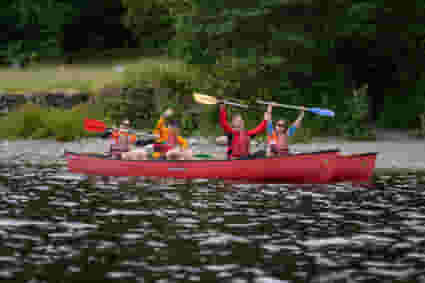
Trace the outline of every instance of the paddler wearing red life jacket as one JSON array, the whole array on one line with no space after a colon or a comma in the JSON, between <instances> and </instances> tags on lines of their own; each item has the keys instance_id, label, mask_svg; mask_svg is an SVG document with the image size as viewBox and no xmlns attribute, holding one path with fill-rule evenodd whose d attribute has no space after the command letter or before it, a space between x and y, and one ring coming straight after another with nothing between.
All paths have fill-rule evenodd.
<instances>
[{"instance_id":1,"label":"paddler wearing red life jacket","mask_svg":"<svg viewBox=\"0 0 425 283\"><path fill-rule=\"evenodd\" d=\"M255 128L247 131L244 127L244 121L240 114L234 115L232 119L232 125L230 126L227 121L227 114L225 106L222 102L220 105L220 115L219 113L220 123L221 127L223 128L226 134L232 134L231 142L230 146L228 150L228 155L229 159L250 158L250 137L264 132L266 129L267 122L270 118L270 114L269 111L264 114L264 120Z\"/></svg>"},{"instance_id":2,"label":"paddler wearing red life jacket","mask_svg":"<svg viewBox=\"0 0 425 283\"><path fill-rule=\"evenodd\" d=\"M299 128L302 120L304 116L304 110L302 110L299 115L295 122L289 127L287 125L287 121L283 119L279 119L276 123L274 130L272 122L271 118L268 122L267 127L268 144L266 156L271 157L287 155L289 154L288 137L292 136L297 128ZM270 118L271 116L271 108L270 110Z\"/></svg>"}]
</instances>

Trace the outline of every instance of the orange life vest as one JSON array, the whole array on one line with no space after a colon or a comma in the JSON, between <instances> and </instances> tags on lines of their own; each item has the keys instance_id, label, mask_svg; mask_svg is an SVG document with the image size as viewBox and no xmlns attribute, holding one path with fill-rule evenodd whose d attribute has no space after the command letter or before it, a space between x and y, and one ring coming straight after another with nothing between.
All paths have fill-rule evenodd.
<instances>
[{"instance_id":1,"label":"orange life vest","mask_svg":"<svg viewBox=\"0 0 425 283\"><path fill-rule=\"evenodd\" d=\"M110 153L114 156L112 157L121 158L121 153L128 152L130 149L130 143L135 143L137 138L136 136L125 131L121 131L117 130L112 132L112 138L114 139L115 143L110 145Z\"/></svg>"},{"instance_id":2,"label":"orange life vest","mask_svg":"<svg viewBox=\"0 0 425 283\"><path fill-rule=\"evenodd\" d=\"M271 147L272 145L272 150L275 149L274 151L278 151L275 153L280 154L288 154L289 150L289 148L286 134L280 135L278 136L274 130L271 136L268 136L268 142Z\"/></svg>"}]
</instances>

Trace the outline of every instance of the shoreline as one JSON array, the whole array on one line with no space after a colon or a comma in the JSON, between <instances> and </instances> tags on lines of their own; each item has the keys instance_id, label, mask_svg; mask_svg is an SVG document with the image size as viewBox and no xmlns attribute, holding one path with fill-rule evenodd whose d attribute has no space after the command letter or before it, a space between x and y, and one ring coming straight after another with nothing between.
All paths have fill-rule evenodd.
<instances>
[{"instance_id":1,"label":"shoreline","mask_svg":"<svg viewBox=\"0 0 425 283\"><path fill-rule=\"evenodd\" d=\"M357 153L378 152L375 169L376 174L389 174L392 172L406 172L425 173L425 142L422 140L384 141L350 141L332 138L325 139L321 137L309 144L295 144L291 145L291 150L298 152L307 152L339 148L342 153ZM110 141L99 138L87 138L78 141L68 142L58 142L54 140L45 139L41 140L20 140L12 141L0 140L0 158L8 163L21 162L36 164L55 163L66 162L62 155L64 150L76 152L104 152L108 150ZM205 142L207 140L197 137L190 137L188 140L194 153L207 153L224 154L227 147ZM261 145L253 150L263 149ZM148 145L147 150L151 148Z\"/></svg>"}]
</instances>

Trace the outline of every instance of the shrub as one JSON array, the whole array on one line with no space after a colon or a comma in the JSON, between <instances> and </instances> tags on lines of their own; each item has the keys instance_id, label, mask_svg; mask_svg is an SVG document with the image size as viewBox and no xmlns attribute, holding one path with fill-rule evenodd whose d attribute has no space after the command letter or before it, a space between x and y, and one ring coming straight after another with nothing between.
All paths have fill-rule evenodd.
<instances>
[{"instance_id":1,"label":"shrub","mask_svg":"<svg viewBox=\"0 0 425 283\"><path fill-rule=\"evenodd\" d=\"M289 144L302 143L311 143L313 135L312 134L312 129L307 127L299 127L295 132L293 136L289 137Z\"/></svg>"},{"instance_id":2,"label":"shrub","mask_svg":"<svg viewBox=\"0 0 425 283\"><path fill-rule=\"evenodd\" d=\"M83 123L85 117L103 120L103 111L101 106L84 104L78 105L69 110L65 110L56 108L43 108L38 105L28 103L22 106L15 111L8 114L0 120L0 138L14 139L21 138L32 138L36 139L47 138L54 138L60 141L69 141L80 138L84 136L93 136L97 134L85 132Z\"/></svg>"},{"instance_id":3,"label":"shrub","mask_svg":"<svg viewBox=\"0 0 425 283\"><path fill-rule=\"evenodd\" d=\"M375 138L370 128L366 124L368 113L368 100L366 90L367 92L367 85L359 90L361 91L354 90L352 96L346 99L345 103L347 108L344 118L344 124L342 128L343 132L343 135L349 138L354 139L360 140L364 139L366 140Z\"/></svg>"},{"instance_id":4,"label":"shrub","mask_svg":"<svg viewBox=\"0 0 425 283\"><path fill-rule=\"evenodd\" d=\"M0 123L0 134L3 138L7 137L16 138L22 137L23 138L27 138L31 137L34 131L38 128L43 126L42 118L44 113L44 111L40 106L30 103L21 106L15 111L3 117Z\"/></svg>"}]
</instances>

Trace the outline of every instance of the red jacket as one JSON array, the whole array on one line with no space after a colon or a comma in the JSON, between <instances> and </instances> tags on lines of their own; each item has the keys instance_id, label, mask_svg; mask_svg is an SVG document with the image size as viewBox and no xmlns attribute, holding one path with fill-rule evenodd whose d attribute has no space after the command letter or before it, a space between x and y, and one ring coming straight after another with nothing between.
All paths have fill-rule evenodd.
<instances>
[{"instance_id":1,"label":"red jacket","mask_svg":"<svg viewBox=\"0 0 425 283\"><path fill-rule=\"evenodd\" d=\"M230 145L232 151L231 156L236 158L243 157L249 155L250 137L261 133L265 131L267 122L266 120L263 120L255 129L240 131L235 130L228 124L227 119L227 115L226 111L225 106L220 106L220 124L224 131L233 135L231 146Z\"/></svg>"}]
</instances>

